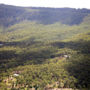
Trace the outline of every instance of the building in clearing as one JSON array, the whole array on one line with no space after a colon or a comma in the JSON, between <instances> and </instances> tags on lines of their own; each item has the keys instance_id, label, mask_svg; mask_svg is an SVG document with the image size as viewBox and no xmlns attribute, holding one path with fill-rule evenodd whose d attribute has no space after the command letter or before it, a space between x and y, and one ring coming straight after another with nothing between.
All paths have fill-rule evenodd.
<instances>
[{"instance_id":1,"label":"building in clearing","mask_svg":"<svg viewBox=\"0 0 90 90\"><path fill-rule=\"evenodd\" d=\"M70 58L70 55L64 55L65 58Z\"/></svg>"},{"instance_id":2,"label":"building in clearing","mask_svg":"<svg viewBox=\"0 0 90 90\"><path fill-rule=\"evenodd\" d=\"M16 77L20 75L18 74L13 74L13 76L17 76Z\"/></svg>"},{"instance_id":3,"label":"building in clearing","mask_svg":"<svg viewBox=\"0 0 90 90\"><path fill-rule=\"evenodd\" d=\"M68 58L68 55L64 55L65 58Z\"/></svg>"}]
</instances>

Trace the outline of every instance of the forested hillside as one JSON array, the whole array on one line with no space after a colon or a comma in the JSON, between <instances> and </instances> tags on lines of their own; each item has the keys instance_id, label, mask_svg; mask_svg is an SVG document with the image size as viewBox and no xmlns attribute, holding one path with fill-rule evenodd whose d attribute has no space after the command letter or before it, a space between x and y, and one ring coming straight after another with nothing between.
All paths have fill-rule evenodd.
<instances>
[{"instance_id":1,"label":"forested hillside","mask_svg":"<svg viewBox=\"0 0 90 90\"><path fill-rule=\"evenodd\" d=\"M83 18L89 14L90 14L90 10L86 9L82 9L66 8L42 8L36 7L38 8L34 7L18 7L14 6L6 5L1 4L0 7L0 25L9 26L14 24L25 20L32 21L36 21L37 23L44 24L53 24L57 22L61 22L62 24L66 24L71 25L80 24L83 20Z\"/></svg>"},{"instance_id":2,"label":"forested hillside","mask_svg":"<svg viewBox=\"0 0 90 90\"><path fill-rule=\"evenodd\" d=\"M0 90L31 90L29 89L34 88L37 90L48 90L52 88L54 89L57 88L66 88L69 90L73 89L78 90L90 90L90 11L89 9L59 8L43 8L37 7L39 8L33 7L20 7L5 5L0 5Z\"/></svg>"}]
</instances>

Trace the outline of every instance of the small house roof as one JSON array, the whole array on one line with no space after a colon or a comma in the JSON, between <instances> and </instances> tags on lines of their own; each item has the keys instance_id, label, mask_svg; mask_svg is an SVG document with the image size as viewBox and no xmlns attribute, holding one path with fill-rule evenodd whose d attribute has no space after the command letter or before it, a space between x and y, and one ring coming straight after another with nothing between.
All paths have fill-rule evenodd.
<instances>
[{"instance_id":1,"label":"small house roof","mask_svg":"<svg viewBox=\"0 0 90 90\"><path fill-rule=\"evenodd\" d=\"M14 74L14 76L19 76L19 74Z\"/></svg>"}]
</instances>

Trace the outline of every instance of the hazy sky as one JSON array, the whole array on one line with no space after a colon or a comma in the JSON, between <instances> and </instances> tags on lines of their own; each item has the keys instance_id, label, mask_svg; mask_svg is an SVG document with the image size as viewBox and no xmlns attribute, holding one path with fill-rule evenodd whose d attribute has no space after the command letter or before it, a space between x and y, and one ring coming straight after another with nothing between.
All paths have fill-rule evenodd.
<instances>
[{"instance_id":1,"label":"hazy sky","mask_svg":"<svg viewBox=\"0 0 90 90\"><path fill-rule=\"evenodd\" d=\"M66 7L79 8L89 8L90 10L90 0L0 0L0 3L12 5L21 6L33 6L46 7Z\"/></svg>"}]
</instances>

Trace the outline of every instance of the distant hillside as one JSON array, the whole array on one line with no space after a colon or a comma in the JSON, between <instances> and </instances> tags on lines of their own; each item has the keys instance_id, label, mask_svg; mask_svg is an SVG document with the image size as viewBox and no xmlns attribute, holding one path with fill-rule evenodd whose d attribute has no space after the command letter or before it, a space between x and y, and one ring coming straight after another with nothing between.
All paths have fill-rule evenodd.
<instances>
[{"instance_id":1,"label":"distant hillside","mask_svg":"<svg viewBox=\"0 0 90 90\"><path fill-rule=\"evenodd\" d=\"M47 24L52 24L56 22L62 22L60 23L65 24L72 25L79 24L83 21L84 17L88 15L89 13L90 15L90 10L86 9L82 9L66 8L44 8L36 7L38 8L34 7L18 7L14 6L6 5L1 4L0 7L0 25L7 26L12 25L25 20L34 21L38 22L36 23Z\"/></svg>"}]
</instances>

